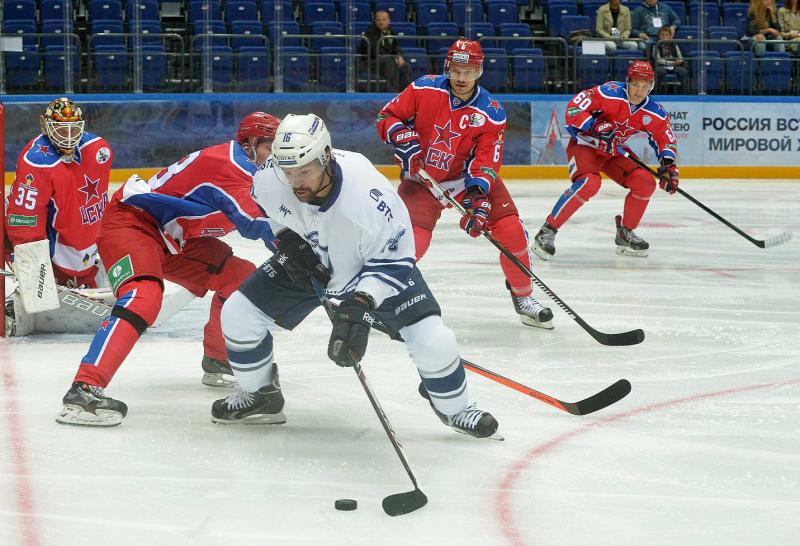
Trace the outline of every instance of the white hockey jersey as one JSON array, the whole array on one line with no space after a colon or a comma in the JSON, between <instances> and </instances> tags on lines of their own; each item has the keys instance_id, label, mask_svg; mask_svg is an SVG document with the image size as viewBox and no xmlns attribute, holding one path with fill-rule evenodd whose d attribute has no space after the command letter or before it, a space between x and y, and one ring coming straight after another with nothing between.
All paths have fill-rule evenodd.
<instances>
[{"instance_id":1,"label":"white hockey jersey","mask_svg":"<svg viewBox=\"0 0 800 546\"><path fill-rule=\"evenodd\" d=\"M274 234L287 227L297 233L310 243L314 251L332 274L327 287L327 294L337 297L346 297L356 291L368 293L378 306L386 299L405 290L415 264L415 247L409 213L393 186L362 154L341 150L333 150L333 188L325 205L321 207L299 201L293 193L291 186L279 179L277 166L270 159L254 177L254 194L257 201L266 212Z\"/></svg>"}]
</instances>

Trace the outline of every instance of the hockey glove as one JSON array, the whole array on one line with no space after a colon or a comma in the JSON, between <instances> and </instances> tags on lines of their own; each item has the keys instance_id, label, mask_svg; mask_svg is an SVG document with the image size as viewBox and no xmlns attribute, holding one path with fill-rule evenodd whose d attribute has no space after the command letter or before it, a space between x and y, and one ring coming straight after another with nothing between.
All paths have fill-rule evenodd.
<instances>
[{"instance_id":1,"label":"hockey glove","mask_svg":"<svg viewBox=\"0 0 800 546\"><path fill-rule=\"evenodd\" d=\"M277 261L284 269L287 275L292 282L303 288L309 288L311 284L310 278L312 274L324 287L330 279L330 275L326 268L321 264L318 257L313 251L310 244L299 235L291 230L285 230L279 234L277 249Z\"/></svg>"},{"instance_id":2,"label":"hockey glove","mask_svg":"<svg viewBox=\"0 0 800 546\"><path fill-rule=\"evenodd\" d=\"M395 161L401 168L401 179L415 179L421 166L422 152L420 145L419 134L412 129L406 127L395 132L390 136L390 140L395 147L394 152Z\"/></svg>"},{"instance_id":3,"label":"hockey glove","mask_svg":"<svg viewBox=\"0 0 800 546\"><path fill-rule=\"evenodd\" d=\"M669 194L673 194L677 191L679 183L679 171L677 167L671 159L663 159L661 165L658 169L659 183L659 187L663 190L667 191Z\"/></svg>"},{"instance_id":4,"label":"hockey glove","mask_svg":"<svg viewBox=\"0 0 800 546\"><path fill-rule=\"evenodd\" d=\"M371 326L374 321L370 307L359 298L354 298L343 301L336 309L332 318L333 326L328 347L328 355L338 366L347 367L352 367L362 359L366 351L369 333Z\"/></svg>"},{"instance_id":5,"label":"hockey glove","mask_svg":"<svg viewBox=\"0 0 800 546\"><path fill-rule=\"evenodd\" d=\"M615 141L617 136L613 129L613 126L610 122L602 122L598 123L592 128L591 135L593 139L595 139L597 148L602 151L609 154L613 154L615 150Z\"/></svg>"},{"instance_id":6,"label":"hockey glove","mask_svg":"<svg viewBox=\"0 0 800 546\"><path fill-rule=\"evenodd\" d=\"M460 219L460 226L472 237L479 237L486 227L492 206L488 196L476 187L468 190L467 194L461 203L468 213Z\"/></svg>"}]
</instances>

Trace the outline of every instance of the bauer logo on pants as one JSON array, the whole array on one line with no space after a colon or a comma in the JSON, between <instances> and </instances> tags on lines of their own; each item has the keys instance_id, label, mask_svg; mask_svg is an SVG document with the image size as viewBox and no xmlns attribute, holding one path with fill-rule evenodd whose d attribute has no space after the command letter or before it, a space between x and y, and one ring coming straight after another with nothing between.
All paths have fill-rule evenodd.
<instances>
[{"instance_id":1,"label":"bauer logo on pants","mask_svg":"<svg viewBox=\"0 0 800 546\"><path fill-rule=\"evenodd\" d=\"M116 292L119 286L125 281L133 277L134 271L131 260L130 255L127 255L119 260L110 267L108 271L109 282L113 292Z\"/></svg>"}]
</instances>

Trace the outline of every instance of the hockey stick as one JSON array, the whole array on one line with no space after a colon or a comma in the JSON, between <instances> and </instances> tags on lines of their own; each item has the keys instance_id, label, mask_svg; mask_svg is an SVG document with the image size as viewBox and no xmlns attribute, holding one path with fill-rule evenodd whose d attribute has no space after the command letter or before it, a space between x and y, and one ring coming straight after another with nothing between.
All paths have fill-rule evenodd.
<instances>
[{"instance_id":1,"label":"hockey stick","mask_svg":"<svg viewBox=\"0 0 800 546\"><path fill-rule=\"evenodd\" d=\"M506 257L510 260L522 271L553 301L599 343L609 346L625 346L639 344L644 340L644 332L640 329L619 333L604 333L593 328L578 315L513 254L493 237L488 231L484 230L482 234L487 239ZM449 192L443 189L424 169L420 169L419 174L426 181L463 216L468 214L462 205L451 196Z\"/></svg>"},{"instance_id":2,"label":"hockey stick","mask_svg":"<svg viewBox=\"0 0 800 546\"><path fill-rule=\"evenodd\" d=\"M679 187L675 190L687 199L749 241L760 248L767 248L777 246L790 240L794 235L790 232L784 232L765 240L755 239L683 190ZM657 179L659 179L658 173L642 161L630 150L624 147L618 147L618 149L623 156L629 159L639 166L646 170Z\"/></svg>"},{"instance_id":3,"label":"hockey stick","mask_svg":"<svg viewBox=\"0 0 800 546\"><path fill-rule=\"evenodd\" d=\"M562 401L497 373L482 367L467 360L462 357L461 361L466 369L485 377L568 413L575 415L586 415L603 409L619 401L630 393L632 388L630 382L625 379L621 379L599 392L585 399L574 403ZM397 333L389 329L386 325L376 318L372 325L373 328L388 335L393 339L402 341L402 337Z\"/></svg>"},{"instance_id":4,"label":"hockey stick","mask_svg":"<svg viewBox=\"0 0 800 546\"><path fill-rule=\"evenodd\" d=\"M374 394L368 382L360 363L356 363L353 367L366 394L387 435L415 488L411 491L389 495L383 499L382 506L386 514L393 516L403 515L414 511L426 505L428 501L427 497L420 489L415 476L404 454L400 443L386 415ZM332 322L334 311L333 305L325 294L319 282L312 276L311 281L316 294Z\"/></svg>"}]
</instances>

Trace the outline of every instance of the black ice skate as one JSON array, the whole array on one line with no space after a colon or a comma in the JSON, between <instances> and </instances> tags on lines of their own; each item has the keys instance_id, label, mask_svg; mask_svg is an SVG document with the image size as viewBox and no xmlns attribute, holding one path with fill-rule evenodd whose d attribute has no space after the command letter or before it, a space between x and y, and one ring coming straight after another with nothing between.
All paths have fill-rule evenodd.
<instances>
[{"instance_id":1,"label":"black ice skate","mask_svg":"<svg viewBox=\"0 0 800 546\"><path fill-rule=\"evenodd\" d=\"M554 239L558 230L546 222L545 223L534 238L532 251L543 260L549 260L555 253Z\"/></svg>"},{"instance_id":2,"label":"black ice skate","mask_svg":"<svg viewBox=\"0 0 800 546\"><path fill-rule=\"evenodd\" d=\"M511 297L515 312L519 315L521 322L526 325L551 330L554 328L552 323L553 315L552 311L541 304L532 296L520 297L515 296L511 292ZM506 280L506 287L511 291L508 283Z\"/></svg>"},{"instance_id":3,"label":"black ice skate","mask_svg":"<svg viewBox=\"0 0 800 546\"><path fill-rule=\"evenodd\" d=\"M64 407L56 418L56 422L69 425L107 427L119 425L127 413L128 407L122 402L105 396L102 388L81 382L75 382L63 398Z\"/></svg>"},{"instance_id":4,"label":"black ice skate","mask_svg":"<svg viewBox=\"0 0 800 546\"><path fill-rule=\"evenodd\" d=\"M499 425L495 418L489 413L478 409L475 403L470 404L469 406L457 414L452 416L446 415L438 411L432 402L429 394L423 383L420 383L418 390L421 396L428 400L432 409L443 424L450 427L457 432L478 438L487 438L497 440L504 440L503 436L497 433Z\"/></svg>"},{"instance_id":5,"label":"black ice skate","mask_svg":"<svg viewBox=\"0 0 800 546\"><path fill-rule=\"evenodd\" d=\"M274 365L272 382L262 387L255 392L239 391L225 398L214 402L212 408L212 422L219 424L282 424L286 422L286 417L282 412L284 401L280 386L277 366Z\"/></svg>"},{"instance_id":6,"label":"black ice skate","mask_svg":"<svg viewBox=\"0 0 800 546\"><path fill-rule=\"evenodd\" d=\"M212 387L222 387L227 388L236 386L236 381L232 371L230 365L227 361L222 361L205 356L202 357L202 368L204 372L202 379L202 384Z\"/></svg>"},{"instance_id":7,"label":"black ice skate","mask_svg":"<svg viewBox=\"0 0 800 546\"><path fill-rule=\"evenodd\" d=\"M617 247L616 254L629 256L644 257L648 255L649 244L644 240L639 237L631 230L622 226L622 217L618 214L615 219L617 230L615 240Z\"/></svg>"}]
</instances>

